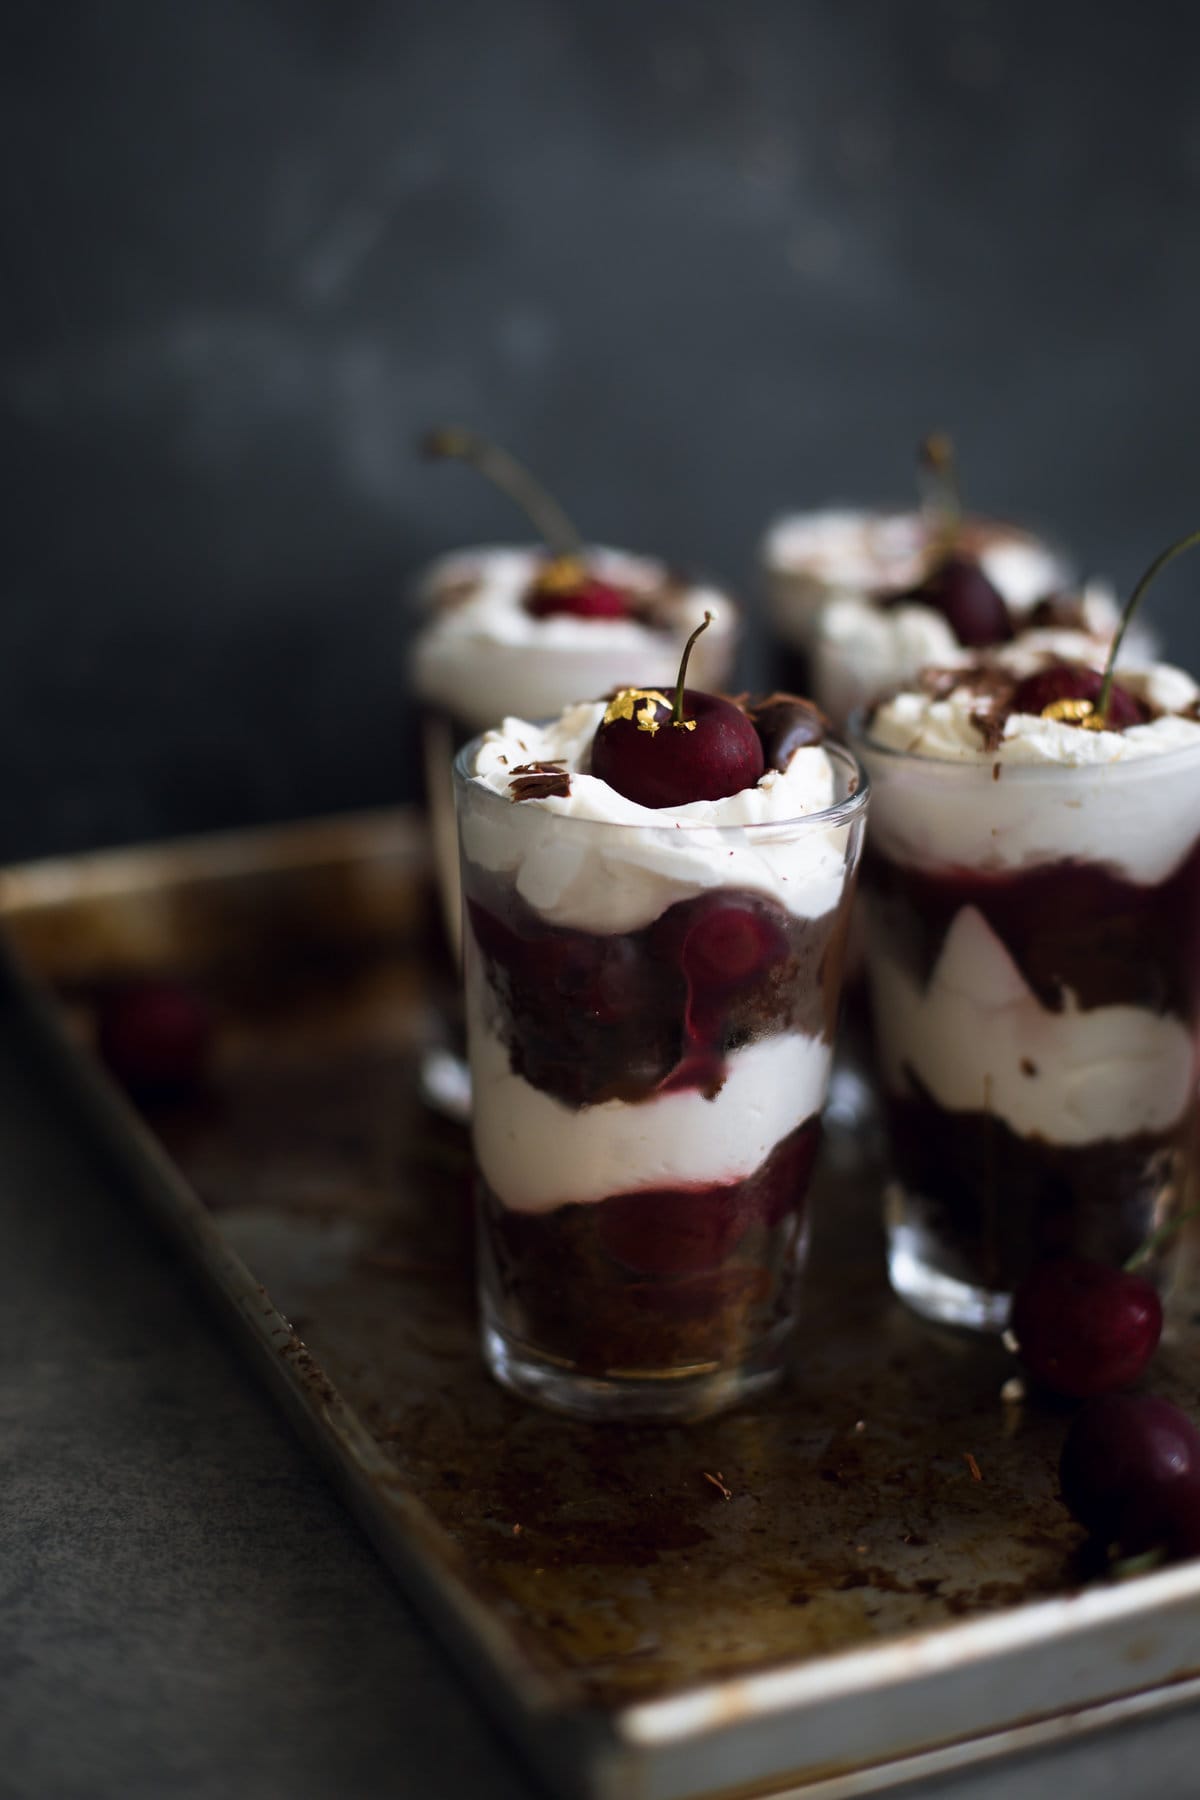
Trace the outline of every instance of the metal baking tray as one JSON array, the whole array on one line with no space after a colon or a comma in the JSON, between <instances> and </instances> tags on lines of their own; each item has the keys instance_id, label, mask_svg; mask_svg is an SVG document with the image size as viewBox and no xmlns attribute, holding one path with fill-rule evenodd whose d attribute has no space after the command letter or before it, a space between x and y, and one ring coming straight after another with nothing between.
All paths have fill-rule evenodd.
<instances>
[{"instance_id":1,"label":"metal baking tray","mask_svg":"<svg viewBox=\"0 0 1200 1800\"><path fill-rule=\"evenodd\" d=\"M1055 1464L1066 1413L1000 1399L1011 1367L1001 1346L922 1327L888 1296L869 1149L832 1131L815 1191L813 1248L790 1385L767 1405L683 1429L586 1427L527 1410L488 1381L477 1355L471 1293L468 1166L463 1134L422 1111L414 1072L442 1000L423 829L417 816L394 812L30 865L0 876L7 974L71 1103L208 1286L365 1528L493 1709L557 1792L606 1800L666 1800L715 1792L865 1795L1200 1697L1200 1562L1115 1583L1088 1580L1078 1534L1056 1498ZM153 970L181 972L208 989L221 1018L216 1069L202 1096L143 1120L90 1054L91 999L108 981ZM1199 1288L1190 1278L1176 1296L1154 1386L1194 1408L1200 1395Z\"/></svg>"}]
</instances>

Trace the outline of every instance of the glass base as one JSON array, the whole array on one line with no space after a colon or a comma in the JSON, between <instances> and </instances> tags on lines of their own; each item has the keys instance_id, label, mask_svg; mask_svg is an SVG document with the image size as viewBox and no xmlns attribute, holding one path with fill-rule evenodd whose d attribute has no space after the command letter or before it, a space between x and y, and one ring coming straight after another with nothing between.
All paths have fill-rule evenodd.
<instances>
[{"instance_id":1,"label":"glass base","mask_svg":"<svg viewBox=\"0 0 1200 1800\"><path fill-rule=\"evenodd\" d=\"M497 1381L515 1395L552 1411L582 1420L617 1422L685 1421L708 1416L767 1394L781 1382L784 1372L784 1349L791 1327L786 1323L756 1351L754 1358L734 1368L706 1367L671 1371L590 1376L538 1353L531 1346L516 1341L485 1321L481 1330L484 1360Z\"/></svg>"},{"instance_id":2,"label":"glass base","mask_svg":"<svg viewBox=\"0 0 1200 1800\"><path fill-rule=\"evenodd\" d=\"M933 1323L999 1334L1007 1328L1012 1295L977 1286L946 1274L925 1258L920 1250L922 1235L901 1224L890 1228L888 1242L888 1272L893 1291L916 1313Z\"/></svg>"}]
</instances>

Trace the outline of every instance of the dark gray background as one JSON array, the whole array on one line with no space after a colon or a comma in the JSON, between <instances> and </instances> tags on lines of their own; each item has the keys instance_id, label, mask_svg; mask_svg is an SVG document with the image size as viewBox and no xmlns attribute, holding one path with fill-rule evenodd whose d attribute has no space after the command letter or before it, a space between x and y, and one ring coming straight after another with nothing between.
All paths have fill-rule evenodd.
<instances>
[{"instance_id":1,"label":"dark gray background","mask_svg":"<svg viewBox=\"0 0 1200 1800\"><path fill-rule=\"evenodd\" d=\"M839 496L905 496L914 439L933 423L957 431L973 500L1046 523L1123 581L1200 514L1196 459L1200 21L1186 4L730 0L413 0L8 1L0 47L1 393L5 419L5 597L0 612L0 857L388 800L415 787L403 687L405 574L432 550L512 529L509 512L461 471L427 469L410 451L418 427L450 415L499 433L544 470L590 534L664 551L751 589L751 547L773 510ZM1199 564L1171 576L1154 608L1177 658L1200 656Z\"/></svg>"}]
</instances>

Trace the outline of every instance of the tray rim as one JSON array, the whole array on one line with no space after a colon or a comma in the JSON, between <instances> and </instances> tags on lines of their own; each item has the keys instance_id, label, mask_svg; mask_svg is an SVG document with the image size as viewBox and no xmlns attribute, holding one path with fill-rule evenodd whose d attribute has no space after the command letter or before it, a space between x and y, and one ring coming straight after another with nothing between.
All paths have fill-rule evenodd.
<instances>
[{"instance_id":1,"label":"tray rim","mask_svg":"<svg viewBox=\"0 0 1200 1800\"><path fill-rule=\"evenodd\" d=\"M1200 1623L1200 1560L1106 1587L1094 1587L715 1682L608 1711L564 1700L459 1573L460 1552L432 1512L416 1497L239 1256L156 1136L97 1061L72 1040L52 989L5 932L0 942L0 967L55 1075L155 1220L185 1252L297 1429L428 1623L461 1662L500 1722L541 1772L568 1793L608 1800L683 1800L684 1795L742 1791L838 1800L1069 1738L1200 1699L1200 1641L1181 1665L1172 1642L1143 1647L1125 1683L1095 1689L1085 1672L1076 1671L1077 1697L1012 1718L933 1735L928 1730L889 1751L867 1751L860 1760L797 1763L765 1751L780 1726L809 1724L872 1693L911 1706L923 1687L955 1671L988 1669L1050 1642L1078 1652L1134 1626ZM411 853L415 880L429 865L417 808L404 806L45 858L0 869L0 926L81 895L93 898L192 882L351 861L370 848ZM742 1764L730 1782L719 1777L731 1757ZM423 1554L436 1542L437 1564Z\"/></svg>"}]
</instances>

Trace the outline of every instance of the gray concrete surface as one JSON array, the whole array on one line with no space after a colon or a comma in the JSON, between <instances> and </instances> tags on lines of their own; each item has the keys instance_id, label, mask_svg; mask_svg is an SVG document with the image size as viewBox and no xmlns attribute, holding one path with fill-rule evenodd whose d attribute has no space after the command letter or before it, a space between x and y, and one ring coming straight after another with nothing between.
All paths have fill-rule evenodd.
<instances>
[{"instance_id":1,"label":"gray concrete surface","mask_svg":"<svg viewBox=\"0 0 1200 1800\"><path fill-rule=\"evenodd\" d=\"M400 1595L393 1581L240 1362L177 1262L136 1214L114 1170L96 1159L0 1000L0 1800L384 1800L384 1796L535 1800L537 1792ZM1089 1745L922 1790L943 1800L1184 1799L1200 1789L1200 1721L1194 1712Z\"/></svg>"}]
</instances>

